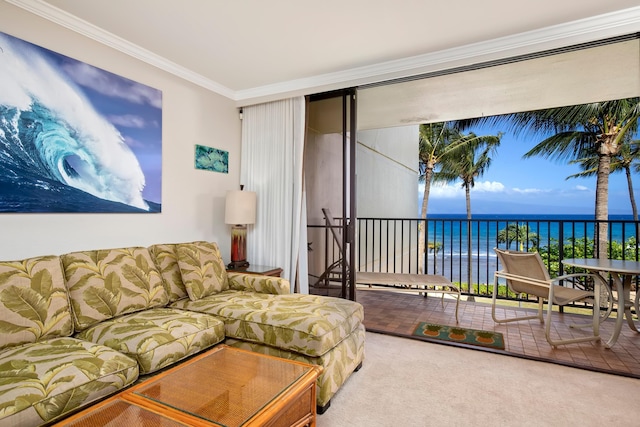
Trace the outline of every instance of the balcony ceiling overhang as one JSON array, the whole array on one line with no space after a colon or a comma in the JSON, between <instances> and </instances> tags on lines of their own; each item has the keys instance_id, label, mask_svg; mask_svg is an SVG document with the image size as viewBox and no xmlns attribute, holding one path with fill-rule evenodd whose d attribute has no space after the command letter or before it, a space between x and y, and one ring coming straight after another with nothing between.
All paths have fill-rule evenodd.
<instances>
[{"instance_id":1,"label":"balcony ceiling overhang","mask_svg":"<svg viewBox=\"0 0 640 427\"><path fill-rule=\"evenodd\" d=\"M298 95L303 95L405 77L567 46L640 31L640 7L637 0L576 0L572 1L542 0L527 2L505 0L428 2L423 0L349 0L302 1L298 0L248 0L238 1L216 0L120 0L98 1L74 0L4 0L233 100L240 106Z\"/></svg>"}]
</instances>

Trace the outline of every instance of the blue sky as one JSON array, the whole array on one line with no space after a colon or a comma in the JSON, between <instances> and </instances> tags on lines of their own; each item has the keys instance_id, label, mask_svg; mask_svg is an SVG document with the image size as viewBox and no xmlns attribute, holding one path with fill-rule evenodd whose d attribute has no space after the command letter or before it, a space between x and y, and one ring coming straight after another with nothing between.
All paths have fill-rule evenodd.
<instances>
[{"instance_id":1,"label":"blue sky","mask_svg":"<svg viewBox=\"0 0 640 427\"><path fill-rule=\"evenodd\" d=\"M522 156L540 141L520 133L516 138L512 132L505 132L497 152L493 157L492 164L483 176L476 179L476 184L471 193L472 214L594 214L596 177L565 179L569 175L579 172L578 166L538 157L523 160ZM465 195L460 183L445 185L433 184L430 192L428 213L433 214L455 213L466 214ZM631 214L631 210L625 174L619 172L610 175L609 186L609 214ZM497 129L475 130L477 135L497 134ZM420 209L424 187L420 183L419 194ZM639 191L634 191L636 198L640 199ZM640 189L640 181L633 184ZM633 174L634 180L638 180L638 174Z\"/></svg>"}]
</instances>

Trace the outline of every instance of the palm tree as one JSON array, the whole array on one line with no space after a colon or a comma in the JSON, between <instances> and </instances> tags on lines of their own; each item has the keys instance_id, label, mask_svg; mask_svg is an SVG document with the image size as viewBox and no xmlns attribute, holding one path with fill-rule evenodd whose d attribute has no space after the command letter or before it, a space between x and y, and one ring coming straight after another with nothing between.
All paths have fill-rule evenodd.
<instances>
[{"instance_id":1,"label":"palm tree","mask_svg":"<svg viewBox=\"0 0 640 427\"><path fill-rule=\"evenodd\" d=\"M454 128L447 122L438 122L440 123L421 124L419 128L419 180L425 184L421 212L421 222L419 227L418 264L418 272L422 273L424 268L425 242L425 233L430 187L434 172L444 157L453 153L463 145L470 142L462 137L460 131Z\"/></svg>"},{"instance_id":2,"label":"palm tree","mask_svg":"<svg viewBox=\"0 0 640 427\"><path fill-rule=\"evenodd\" d=\"M497 238L497 243L506 243L508 249L513 242L519 242L519 251L524 251L524 242L531 242L535 248L537 247L539 242L539 237L537 233L531 232L529 226L525 224L519 225L516 223L509 223L506 228L504 228L498 231Z\"/></svg>"},{"instance_id":3,"label":"palm tree","mask_svg":"<svg viewBox=\"0 0 640 427\"><path fill-rule=\"evenodd\" d=\"M428 243L428 249L430 253L432 253L437 256L442 247L442 242L433 241ZM437 265L435 262L434 267L434 274L438 274Z\"/></svg>"},{"instance_id":4,"label":"palm tree","mask_svg":"<svg viewBox=\"0 0 640 427\"><path fill-rule=\"evenodd\" d=\"M461 135L461 141L468 141L455 152L449 153L442 158L441 163L441 170L434 175L434 180L442 182L453 182L459 179L462 181L462 186L465 190L467 219L471 219L470 189L474 187L475 183L475 178L482 176L491 164L491 155L495 153L499 145L502 134L495 136L478 136L473 133L465 135Z\"/></svg>"},{"instance_id":5,"label":"palm tree","mask_svg":"<svg viewBox=\"0 0 640 427\"><path fill-rule=\"evenodd\" d=\"M635 141L622 145L617 156L611 158L610 173L619 172L625 172L631 206L634 220L638 222L638 212L633 189L632 168L636 172L640 171L640 146L637 141ZM596 152L590 157L572 161L569 163L578 163L583 171L569 176L566 179L593 176L597 174L598 163L598 158Z\"/></svg>"},{"instance_id":6,"label":"palm tree","mask_svg":"<svg viewBox=\"0 0 640 427\"><path fill-rule=\"evenodd\" d=\"M511 125L515 132L529 131L545 135L551 134L526 153L524 157L540 156L558 161L579 159L588 157L594 152L598 157L595 208L595 218L598 223L596 234L598 258L607 258L608 182L612 157L617 156L625 142L637 129L640 116L640 97L600 102L491 117L466 120L460 122L461 127L489 121L505 122Z\"/></svg>"},{"instance_id":7,"label":"palm tree","mask_svg":"<svg viewBox=\"0 0 640 427\"><path fill-rule=\"evenodd\" d=\"M454 152L450 153L442 158L441 170L434 175L434 180L448 182L453 182L459 179L462 181L462 186L465 190L467 218L467 248L468 260L467 265L468 283L471 287L472 271L472 261L471 257L472 249L471 210L470 190L474 187L476 178L482 176L489 167L491 163L491 155L494 154L500 144L501 134L494 136L478 136L473 133L465 135L461 135L461 139L468 142Z\"/></svg>"}]
</instances>

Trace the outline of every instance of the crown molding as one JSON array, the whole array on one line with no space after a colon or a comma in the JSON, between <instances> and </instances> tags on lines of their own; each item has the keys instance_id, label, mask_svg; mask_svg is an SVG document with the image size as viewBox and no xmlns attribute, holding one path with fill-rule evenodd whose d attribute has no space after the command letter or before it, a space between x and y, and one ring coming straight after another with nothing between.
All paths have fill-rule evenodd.
<instances>
[{"instance_id":1,"label":"crown molding","mask_svg":"<svg viewBox=\"0 0 640 427\"><path fill-rule=\"evenodd\" d=\"M231 99L235 99L234 91L222 85L156 54L85 21L74 16L41 0L5 0L5 1L43 18L55 23L128 55L190 82Z\"/></svg>"},{"instance_id":2,"label":"crown molding","mask_svg":"<svg viewBox=\"0 0 640 427\"><path fill-rule=\"evenodd\" d=\"M266 99L286 98L292 94L310 94L332 89L351 87L434 72L553 49L629 34L640 31L640 7L636 7L549 27L427 54L331 73L238 91L233 90L74 16L41 0L4 0L14 5L172 74L235 101L240 106L260 102Z\"/></svg>"},{"instance_id":3,"label":"crown molding","mask_svg":"<svg viewBox=\"0 0 640 427\"><path fill-rule=\"evenodd\" d=\"M606 14L500 38L422 55L327 74L244 90L236 91L236 99L241 104L270 97L276 94L303 93L308 89L329 88L333 89L350 87L381 82L387 80L403 78L461 67L554 49L640 32L640 6ZM308 94L322 92L319 90L305 92Z\"/></svg>"}]
</instances>

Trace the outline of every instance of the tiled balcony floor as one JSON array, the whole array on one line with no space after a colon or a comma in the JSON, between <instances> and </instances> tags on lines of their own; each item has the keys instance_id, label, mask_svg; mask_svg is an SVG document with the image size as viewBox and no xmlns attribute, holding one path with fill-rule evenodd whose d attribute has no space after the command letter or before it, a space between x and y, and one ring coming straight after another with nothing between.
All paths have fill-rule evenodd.
<instances>
[{"instance_id":1,"label":"tiled balcony floor","mask_svg":"<svg viewBox=\"0 0 640 427\"><path fill-rule=\"evenodd\" d=\"M486 303L470 302L463 296L459 306L459 326L463 327L501 332L505 339L505 351L491 351L610 373L640 378L640 335L630 329L625 320L618 342L610 349L605 348L603 342L589 342L559 346L555 349L549 345L544 336L544 325L537 320L529 320L504 324L496 324L491 317L491 305ZM417 295L375 290L357 289L356 300L365 306L365 325L368 330L409 337L419 322L430 322L455 326L455 299L445 299L442 308L440 296L431 296L427 298ZM554 313L552 336L564 338L583 335L591 331L587 328L583 330L569 327L577 318L580 323L588 322L590 317L571 314ZM497 308L496 314L498 318L510 317L532 311L513 307ZM612 335L615 319L611 318L601 324L600 333L605 341Z\"/></svg>"}]
</instances>

